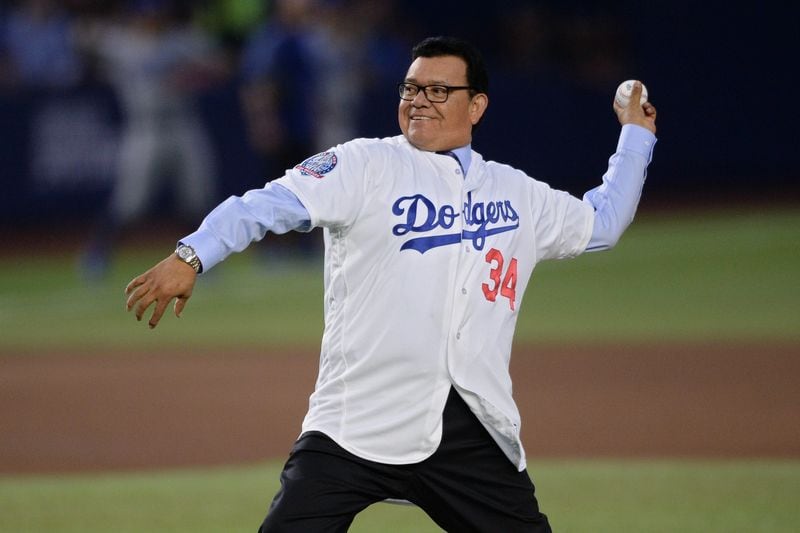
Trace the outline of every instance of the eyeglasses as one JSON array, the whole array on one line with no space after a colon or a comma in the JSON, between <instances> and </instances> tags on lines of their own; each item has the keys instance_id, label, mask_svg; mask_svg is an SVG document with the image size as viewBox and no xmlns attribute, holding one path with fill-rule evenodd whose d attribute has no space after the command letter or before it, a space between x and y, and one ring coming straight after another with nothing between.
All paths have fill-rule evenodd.
<instances>
[{"instance_id":1,"label":"eyeglasses","mask_svg":"<svg viewBox=\"0 0 800 533\"><path fill-rule=\"evenodd\" d=\"M460 90L474 90L469 86L455 86L433 85L422 86L408 82L402 82L398 84L398 90L400 98L407 101L413 100L422 89L426 98L432 103L441 103L446 102L451 91Z\"/></svg>"}]
</instances>

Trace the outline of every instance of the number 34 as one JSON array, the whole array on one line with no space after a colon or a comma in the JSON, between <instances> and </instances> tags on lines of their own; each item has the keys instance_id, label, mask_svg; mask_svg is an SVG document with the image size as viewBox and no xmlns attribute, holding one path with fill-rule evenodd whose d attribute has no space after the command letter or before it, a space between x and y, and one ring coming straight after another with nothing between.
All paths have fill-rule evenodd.
<instances>
[{"instance_id":1,"label":"number 34","mask_svg":"<svg viewBox=\"0 0 800 533\"><path fill-rule=\"evenodd\" d=\"M517 259L513 258L509 261L507 270L504 271L504 259L503 254L498 250L493 248L485 255L485 261L493 266L489 274L490 279L492 283L483 283L482 286L483 293L488 301L495 302L497 297L498 293L503 297L508 298L511 311L515 310L516 289L517 275Z\"/></svg>"}]
</instances>

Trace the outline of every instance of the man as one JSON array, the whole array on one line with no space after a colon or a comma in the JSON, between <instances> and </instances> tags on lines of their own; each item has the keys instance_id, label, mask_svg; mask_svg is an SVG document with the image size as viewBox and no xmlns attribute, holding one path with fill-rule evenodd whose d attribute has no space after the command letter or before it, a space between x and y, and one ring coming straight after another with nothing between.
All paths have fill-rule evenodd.
<instances>
[{"instance_id":1,"label":"man","mask_svg":"<svg viewBox=\"0 0 800 533\"><path fill-rule=\"evenodd\" d=\"M117 239L148 213L158 201L159 195L165 189L174 194L179 221L196 220L213 204L215 164L211 137L198 104L200 94L225 79L227 68L218 48L209 35L190 24L187 14L166 0L128 2L119 24L101 20L96 25L81 27L80 37L86 54L97 58L107 81L112 85L124 116L120 135L113 187L81 260L82 274L91 282L107 275Z\"/></svg>"},{"instance_id":2,"label":"man","mask_svg":"<svg viewBox=\"0 0 800 533\"><path fill-rule=\"evenodd\" d=\"M464 41L440 37L423 40L412 50L413 61L400 87L398 117L402 135L386 139L356 139L308 159L262 189L227 199L205 219L198 231L182 240L176 252L127 285L128 305L140 320L148 307L156 303L149 324L155 328L172 298L179 316L190 296L198 273L268 232L325 228L325 320L319 376L299 438L281 476L282 485L262 526L262 531L345 531L357 513L373 503L387 499L405 499L417 505L447 531L551 531L546 516L539 511L519 435L519 414L513 400L508 366L516 318L532 269L540 260L575 256L588 249L611 248L634 216L654 142L656 109L650 104L638 105L642 85L636 85L628 107L614 106L623 131L601 186L588 192L582 201L507 166L485 160L470 148L472 132L488 106L488 78L480 55Z\"/></svg>"}]
</instances>

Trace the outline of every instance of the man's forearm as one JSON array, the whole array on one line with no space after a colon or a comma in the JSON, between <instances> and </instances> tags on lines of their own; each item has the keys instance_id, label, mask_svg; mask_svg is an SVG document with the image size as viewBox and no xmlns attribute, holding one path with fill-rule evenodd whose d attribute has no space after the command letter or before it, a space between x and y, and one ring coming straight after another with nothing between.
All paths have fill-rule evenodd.
<instances>
[{"instance_id":1,"label":"man's forearm","mask_svg":"<svg viewBox=\"0 0 800 533\"><path fill-rule=\"evenodd\" d=\"M293 230L306 231L310 230L310 216L302 204L292 192L279 184L269 183L263 188L251 190L240 197L231 196L210 212L195 232L181 239L182 242L193 247L201 261L204 273L234 252L241 252L252 242L262 239L268 230L278 235Z\"/></svg>"},{"instance_id":2,"label":"man's forearm","mask_svg":"<svg viewBox=\"0 0 800 533\"><path fill-rule=\"evenodd\" d=\"M641 126L627 125L623 127L615 154L610 158L608 170L603 177L603 184L586 192L583 199L595 208L595 218L593 232L586 251L606 250L614 246L632 221L638 205L646 176L647 166L651 160L656 138L651 132Z\"/></svg>"}]
</instances>

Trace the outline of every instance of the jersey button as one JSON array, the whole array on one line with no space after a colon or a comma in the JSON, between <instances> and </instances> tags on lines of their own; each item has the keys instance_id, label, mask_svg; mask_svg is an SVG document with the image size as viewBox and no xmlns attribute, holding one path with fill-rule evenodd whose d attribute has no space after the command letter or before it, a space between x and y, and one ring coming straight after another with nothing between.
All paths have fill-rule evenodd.
<instances>
[{"instance_id":1,"label":"jersey button","mask_svg":"<svg viewBox=\"0 0 800 533\"><path fill-rule=\"evenodd\" d=\"M459 169L455 169L455 174L459 175L461 174L461 170Z\"/></svg>"},{"instance_id":2,"label":"jersey button","mask_svg":"<svg viewBox=\"0 0 800 533\"><path fill-rule=\"evenodd\" d=\"M457 332L456 335L456 339L459 340L460 340L461 335L460 332Z\"/></svg>"},{"instance_id":3,"label":"jersey button","mask_svg":"<svg viewBox=\"0 0 800 533\"><path fill-rule=\"evenodd\" d=\"M462 288L462 291L461 291L464 296L465 294L466 296L467 292L466 288Z\"/></svg>"}]
</instances>

